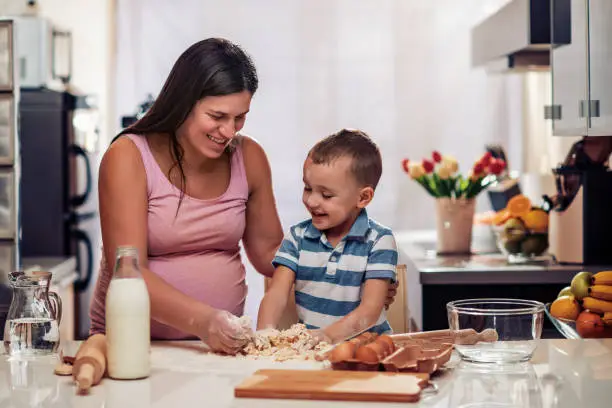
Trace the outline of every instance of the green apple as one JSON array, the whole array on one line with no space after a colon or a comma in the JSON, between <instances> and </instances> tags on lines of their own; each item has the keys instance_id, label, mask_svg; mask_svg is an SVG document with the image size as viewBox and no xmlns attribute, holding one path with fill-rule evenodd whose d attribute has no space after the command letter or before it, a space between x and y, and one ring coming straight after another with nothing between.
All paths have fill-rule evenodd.
<instances>
[{"instance_id":1,"label":"green apple","mask_svg":"<svg viewBox=\"0 0 612 408\"><path fill-rule=\"evenodd\" d=\"M591 284L592 273L585 271L583 271L576 274L573 278L571 282L571 289L572 293L578 300L582 300L584 297L588 296L588 289Z\"/></svg>"},{"instance_id":2,"label":"green apple","mask_svg":"<svg viewBox=\"0 0 612 408\"><path fill-rule=\"evenodd\" d=\"M572 289L571 291L571 286L566 286L568 287L563 288L559 293L557 297L558 298L564 296L573 296Z\"/></svg>"}]
</instances>

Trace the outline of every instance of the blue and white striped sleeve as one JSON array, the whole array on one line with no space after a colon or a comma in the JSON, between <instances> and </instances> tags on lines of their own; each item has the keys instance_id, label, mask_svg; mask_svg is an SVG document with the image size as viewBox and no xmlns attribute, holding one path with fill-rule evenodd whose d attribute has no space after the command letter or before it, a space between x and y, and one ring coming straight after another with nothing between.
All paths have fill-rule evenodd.
<instances>
[{"instance_id":1,"label":"blue and white striped sleeve","mask_svg":"<svg viewBox=\"0 0 612 408\"><path fill-rule=\"evenodd\" d=\"M272 262L274 267L281 265L285 266L293 271L297 273L299 256L299 238L296 232L296 226L292 226L287 232Z\"/></svg>"},{"instance_id":2,"label":"blue and white striped sleeve","mask_svg":"<svg viewBox=\"0 0 612 408\"><path fill-rule=\"evenodd\" d=\"M366 268L365 279L370 279L374 278L381 279L390 279L395 283L396 277L396 267L398 260L398 255L396 242L394 237L391 232L379 236L370 251Z\"/></svg>"}]
</instances>

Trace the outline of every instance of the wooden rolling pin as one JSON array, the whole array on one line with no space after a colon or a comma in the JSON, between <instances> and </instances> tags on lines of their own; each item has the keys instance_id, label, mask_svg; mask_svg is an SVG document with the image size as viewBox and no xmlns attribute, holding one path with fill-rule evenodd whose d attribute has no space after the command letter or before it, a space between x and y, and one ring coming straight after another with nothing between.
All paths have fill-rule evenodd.
<instances>
[{"instance_id":1,"label":"wooden rolling pin","mask_svg":"<svg viewBox=\"0 0 612 408\"><path fill-rule=\"evenodd\" d=\"M446 342L464 345L472 345L481 342L494 342L498 340L498 334L496 330L488 328L479 333L472 329L464 329L455 331L449 329L432 331L409 333L391 335L391 338L395 341L413 340L418 339L439 342Z\"/></svg>"},{"instance_id":2,"label":"wooden rolling pin","mask_svg":"<svg viewBox=\"0 0 612 408\"><path fill-rule=\"evenodd\" d=\"M106 338L104 334L96 334L89 337L86 341L82 343L76 354L72 369L73 378L77 385L79 393L87 393L91 387L98 384L101 380L106 370Z\"/></svg>"}]
</instances>

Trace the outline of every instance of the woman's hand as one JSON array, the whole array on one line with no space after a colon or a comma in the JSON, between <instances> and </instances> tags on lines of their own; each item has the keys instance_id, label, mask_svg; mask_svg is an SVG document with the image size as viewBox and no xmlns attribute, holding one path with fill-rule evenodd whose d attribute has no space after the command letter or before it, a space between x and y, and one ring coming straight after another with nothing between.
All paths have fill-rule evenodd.
<instances>
[{"instance_id":1,"label":"woman's hand","mask_svg":"<svg viewBox=\"0 0 612 408\"><path fill-rule=\"evenodd\" d=\"M233 355L240 351L240 349L246 345L253 335L251 328L241 324L240 319L228 312L223 310L215 310L210 317L206 326L205 332L201 337L204 342L214 351Z\"/></svg>"},{"instance_id":2,"label":"woman's hand","mask_svg":"<svg viewBox=\"0 0 612 408\"><path fill-rule=\"evenodd\" d=\"M397 289L400 283L396 282L390 285L388 290L387 295L385 302L385 309L388 309L390 305L394 302L395 299L394 299L397 293Z\"/></svg>"}]
</instances>

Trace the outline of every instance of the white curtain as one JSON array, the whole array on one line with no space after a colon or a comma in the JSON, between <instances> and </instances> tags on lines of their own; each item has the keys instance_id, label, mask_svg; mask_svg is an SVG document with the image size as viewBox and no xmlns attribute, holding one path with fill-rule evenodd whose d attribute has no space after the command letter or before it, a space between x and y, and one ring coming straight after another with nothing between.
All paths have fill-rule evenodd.
<instances>
[{"instance_id":1,"label":"white curtain","mask_svg":"<svg viewBox=\"0 0 612 408\"><path fill-rule=\"evenodd\" d=\"M260 77L260 88L253 101L245 132L259 140L266 150L271 163L276 197L282 223L285 228L306 217L301 202L301 168L306 152L316 140L343 127L361 128L370 134L380 146L384 160L383 177L369 211L374 218L396 229L432 228L434 224L432 199L400 170L400 160L405 157L415 160L428 156L435 149L456 156L465 172L482 151L485 143L498 142L510 148L508 141L520 138L521 126L515 122L522 114L515 104L521 100L521 81L507 76L488 76L483 70L470 67L470 28L508 0L222 0L118 0L117 31L116 102L117 116L131 113L148 92L156 95L178 55L195 41L212 36L225 37L242 45L254 58ZM262 281L250 269L248 275L250 290L247 313L254 317L262 292ZM488 209L488 203L481 198L479 208Z\"/></svg>"}]
</instances>

